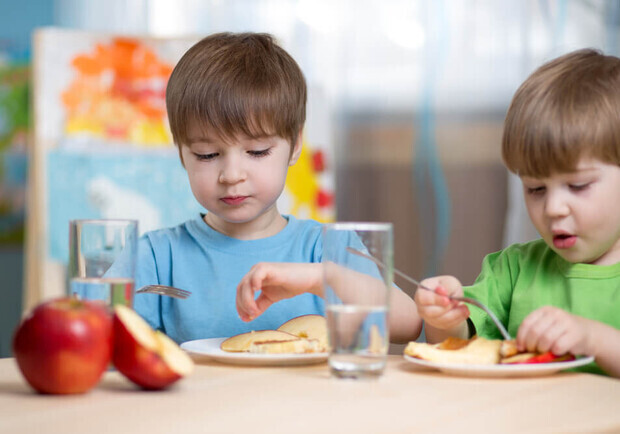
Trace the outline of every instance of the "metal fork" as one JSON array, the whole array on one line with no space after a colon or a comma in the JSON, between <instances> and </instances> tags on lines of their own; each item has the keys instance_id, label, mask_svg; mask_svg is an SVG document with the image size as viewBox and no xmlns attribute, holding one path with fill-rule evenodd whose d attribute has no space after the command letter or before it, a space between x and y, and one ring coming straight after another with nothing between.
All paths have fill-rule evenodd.
<instances>
[{"instance_id":1,"label":"metal fork","mask_svg":"<svg viewBox=\"0 0 620 434\"><path fill-rule=\"evenodd\" d=\"M478 307L484 311L491 319L502 335L507 340L511 340L512 338L503 325L492 311L484 304L472 298L447 295L447 297L452 300L468 303ZM346 250L350 253L363 257L372 261L377 265L386 269L386 265L378 259L371 255L351 247L347 247ZM436 293L436 291L422 284L415 279L394 268L394 273L420 288Z\"/></svg>"},{"instance_id":2,"label":"metal fork","mask_svg":"<svg viewBox=\"0 0 620 434\"><path fill-rule=\"evenodd\" d=\"M136 294L145 293L151 293L168 296L180 299L184 299L188 298L191 294L191 292L186 290L181 289L169 286L161 285L147 285L140 288L136 291Z\"/></svg>"}]
</instances>

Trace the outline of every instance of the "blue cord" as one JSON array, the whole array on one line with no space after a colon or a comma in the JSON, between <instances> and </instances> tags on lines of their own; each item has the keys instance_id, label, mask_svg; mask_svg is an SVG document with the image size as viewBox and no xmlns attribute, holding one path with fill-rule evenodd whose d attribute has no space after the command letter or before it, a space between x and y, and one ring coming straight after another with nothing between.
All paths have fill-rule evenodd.
<instances>
[{"instance_id":1,"label":"blue cord","mask_svg":"<svg viewBox=\"0 0 620 434\"><path fill-rule=\"evenodd\" d=\"M418 122L419 132L417 143L418 149L413 160L413 176L414 188L417 192L418 204L424 204L418 207L421 218L421 231L424 248L432 253L425 264L425 276L437 275L440 264L448 245L451 226L451 200L437 151L435 131L436 127L435 122L436 118L433 104L437 78L441 68L441 64L448 50L448 38L444 31L449 28L446 21L443 0L429 3L438 7L438 14L430 14L439 17L436 28L442 30L434 45L430 37L426 49L426 54L421 105ZM426 196L430 189L432 197ZM432 29L431 25L426 29Z\"/></svg>"}]
</instances>

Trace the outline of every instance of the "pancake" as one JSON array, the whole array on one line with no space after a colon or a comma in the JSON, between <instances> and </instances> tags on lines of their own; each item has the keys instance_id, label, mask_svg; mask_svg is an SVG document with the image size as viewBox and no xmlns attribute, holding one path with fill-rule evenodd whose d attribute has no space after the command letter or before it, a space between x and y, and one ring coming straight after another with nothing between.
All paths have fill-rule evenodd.
<instances>
[{"instance_id":1,"label":"pancake","mask_svg":"<svg viewBox=\"0 0 620 434\"><path fill-rule=\"evenodd\" d=\"M318 341L319 351L327 351L328 344L327 339L327 328L325 316L312 314L296 317L283 324L276 330L290 333L300 338L314 339Z\"/></svg>"},{"instance_id":2,"label":"pancake","mask_svg":"<svg viewBox=\"0 0 620 434\"><path fill-rule=\"evenodd\" d=\"M253 331L233 336L223 341L220 346L223 351L232 352L249 352L252 344L256 342L266 342L287 341L300 339L294 335L282 331L272 330L263 330L261 331Z\"/></svg>"},{"instance_id":3,"label":"pancake","mask_svg":"<svg viewBox=\"0 0 620 434\"><path fill-rule=\"evenodd\" d=\"M456 341L453 337L439 344L434 344L410 342L405 349L404 354L424 360L436 363L459 364L471 364L488 365L500 363L500 349L502 344L502 340L489 340L482 338L473 338L470 340L459 340L464 342Z\"/></svg>"}]
</instances>

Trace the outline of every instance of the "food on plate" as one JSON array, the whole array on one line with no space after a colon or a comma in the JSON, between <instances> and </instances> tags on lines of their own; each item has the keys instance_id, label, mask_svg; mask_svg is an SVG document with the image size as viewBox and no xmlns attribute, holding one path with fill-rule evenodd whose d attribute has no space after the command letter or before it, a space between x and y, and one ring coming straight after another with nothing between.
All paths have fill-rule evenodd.
<instances>
[{"instance_id":1,"label":"food on plate","mask_svg":"<svg viewBox=\"0 0 620 434\"><path fill-rule=\"evenodd\" d=\"M327 351L327 330L325 318L320 315L304 315L292 319L284 323L276 330L267 330L253 331L233 336L223 341L220 346L223 351L232 352L245 352L269 354L292 353L315 353Z\"/></svg>"},{"instance_id":2,"label":"food on plate","mask_svg":"<svg viewBox=\"0 0 620 434\"><path fill-rule=\"evenodd\" d=\"M438 344L410 342L405 349L405 355L436 363L488 365L495 364L536 363L546 363L573 360L575 356L569 355L557 356L550 352L542 353L518 352L515 341L489 340L477 337L469 339L462 339L450 337Z\"/></svg>"},{"instance_id":3,"label":"food on plate","mask_svg":"<svg viewBox=\"0 0 620 434\"><path fill-rule=\"evenodd\" d=\"M250 353L270 354L295 353L312 353L321 352L319 341L315 339L295 338L294 339L281 341L256 341L251 343L249 350Z\"/></svg>"},{"instance_id":4,"label":"food on plate","mask_svg":"<svg viewBox=\"0 0 620 434\"><path fill-rule=\"evenodd\" d=\"M222 350L230 352L249 352L252 345L256 343L265 342L275 342L297 340L301 339L292 334L277 330L262 330L260 331L253 331L233 336L223 341L220 346Z\"/></svg>"},{"instance_id":5,"label":"food on plate","mask_svg":"<svg viewBox=\"0 0 620 434\"><path fill-rule=\"evenodd\" d=\"M118 304L114 309L113 327L114 333L114 340L112 360L115 367L125 376L140 387L151 390L162 389L169 386L192 372L194 364L190 357L173 341L167 336L159 331L154 331L146 321L130 308Z\"/></svg>"},{"instance_id":6,"label":"food on plate","mask_svg":"<svg viewBox=\"0 0 620 434\"><path fill-rule=\"evenodd\" d=\"M327 340L327 327L325 317L321 315L311 314L297 317L290 320L281 325L277 330L290 333L300 338L314 339L318 341L319 347L318 351L322 352L327 350L328 345Z\"/></svg>"},{"instance_id":7,"label":"food on plate","mask_svg":"<svg viewBox=\"0 0 620 434\"><path fill-rule=\"evenodd\" d=\"M86 392L97 384L108 367L111 357L112 335L112 319L105 306L97 303L70 298L60 298L41 303L22 321L16 330L13 340L13 353L22 374L30 385L38 392L52 394L74 394Z\"/></svg>"},{"instance_id":8,"label":"food on plate","mask_svg":"<svg viewBox=\"0 0 620 434\"><path fill-rule=\"evenodd\" d=\"M557 362L573 360L576 358L572 354L556 355L549 351L544 353L534 352L519 352L517 348L515 340L510 340L506 341L502 341L502 346L500 350L501 359L500 364L531 364Z\"/></svg>"},{"instance_id":9,"label":"food on plate","mask_svg":"<svg viewBox=\"0 0 620 434\"><path fill-rule=\"evenodd\" d=\"M476 338L469 340L454 338L449 338L443 342L438 344L410 342L405 349L405 354L421 359L437 363L468 364L497 364L500 359L500 349L502 340L488 340L481 338Z\"/></svg>"},{"instance_id":10,"label":"food on plate","mask_svg":"<svg viewBox=\"0 0 620 434\"><path fill-rule=\"evenodd\" d=\"M530 353L532 352L518 354L510 357L503 358L500 363L505 364L531 364L544 363L559 362L566 361L575 360L575 356L570 354L560 355L555 355L550 351L543 353Z\"/></svg>"}]
</instances>

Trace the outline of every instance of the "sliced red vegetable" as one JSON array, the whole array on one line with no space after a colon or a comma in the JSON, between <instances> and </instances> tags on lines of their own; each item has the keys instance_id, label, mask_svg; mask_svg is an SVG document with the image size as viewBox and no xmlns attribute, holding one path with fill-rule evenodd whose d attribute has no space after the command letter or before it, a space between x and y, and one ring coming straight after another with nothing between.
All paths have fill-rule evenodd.
<instances>
[{"instance_id":1,"label":"sliced red vegetable","mask_svg":"<svg viewBox=\"0 0 620 434\"><path fill-rule=\"evenodd\" d=\"M567 354L559 356L554 354L550 351L538 355L522 361L515 362L512 364L528 364L547 363L574 360L575 358L572 354Z\"/></svg>"}]
</instances>

